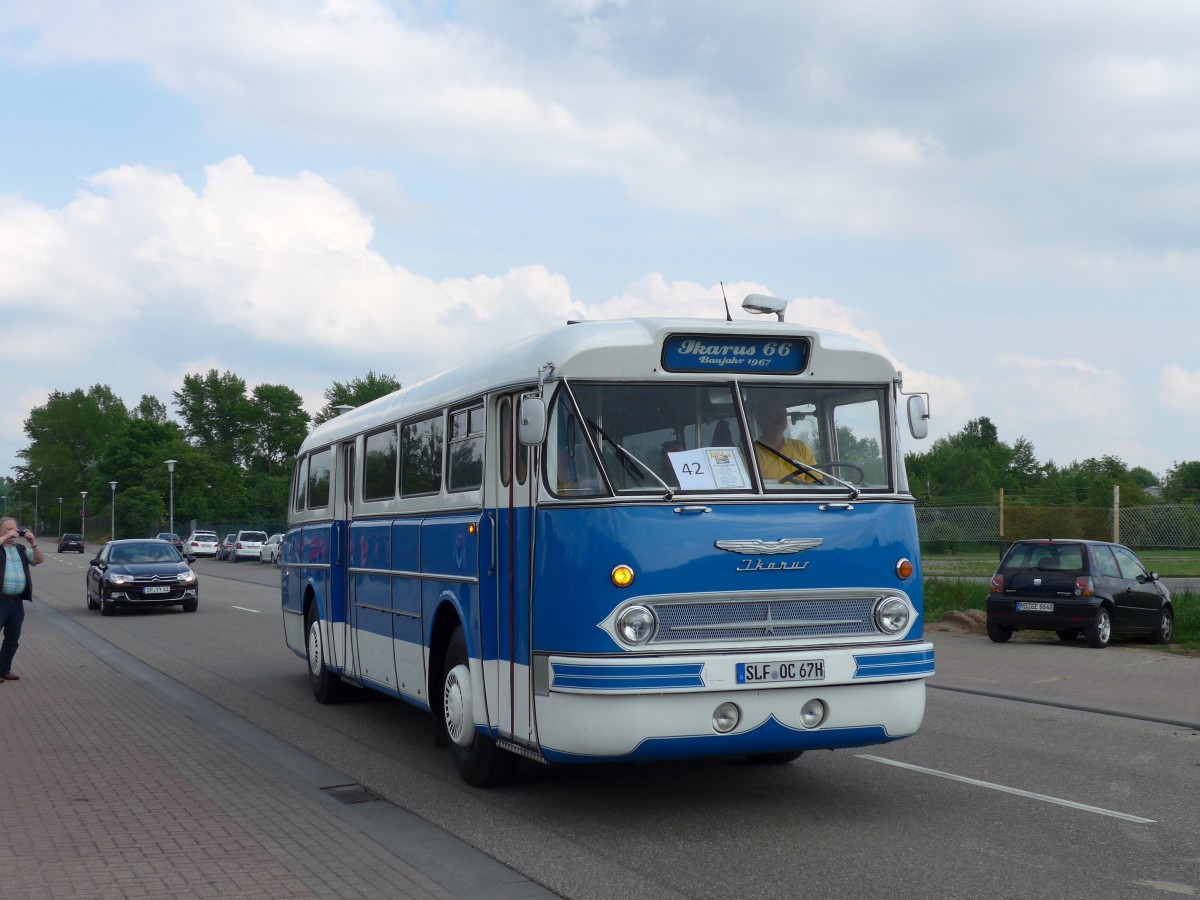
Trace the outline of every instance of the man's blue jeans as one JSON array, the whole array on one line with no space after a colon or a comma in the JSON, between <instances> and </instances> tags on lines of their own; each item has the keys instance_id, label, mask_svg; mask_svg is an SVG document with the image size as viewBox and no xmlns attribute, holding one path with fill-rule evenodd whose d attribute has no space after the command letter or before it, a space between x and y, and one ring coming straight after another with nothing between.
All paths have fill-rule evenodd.
<instances>
[{"instance_id":1,"label":"man's blue jeans","mask_svg":"<svg viewBox=\"0 0 1200 900\"><path fill-rule=\"evenodd\" d=\"M0 598L0 628L3 632L3 642L0 646L0 675L9 674L18 646L25 612L23 599L16 599Z\"/></svg>"}]
</instances>

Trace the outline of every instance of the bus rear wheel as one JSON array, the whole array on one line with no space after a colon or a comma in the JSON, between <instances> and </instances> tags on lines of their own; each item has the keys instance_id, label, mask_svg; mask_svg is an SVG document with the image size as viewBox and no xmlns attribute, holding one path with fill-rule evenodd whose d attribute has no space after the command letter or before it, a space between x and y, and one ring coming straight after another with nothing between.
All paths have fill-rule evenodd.
<instances>
[{"instance_id":1,"label":"bus rear wheel","mask_svg":"<svg viewBox=\"0 0 1200 900\"><path fill-rule=\"evenodd\" d=\"M465 782L476 787L500 786L513 780L519 763L518 757L496 746L493 738L475 729L468 653L462 627L457 626L446 649L443 671L442 698L442 725L458 771Z\"/></svg>"}]
</instances>

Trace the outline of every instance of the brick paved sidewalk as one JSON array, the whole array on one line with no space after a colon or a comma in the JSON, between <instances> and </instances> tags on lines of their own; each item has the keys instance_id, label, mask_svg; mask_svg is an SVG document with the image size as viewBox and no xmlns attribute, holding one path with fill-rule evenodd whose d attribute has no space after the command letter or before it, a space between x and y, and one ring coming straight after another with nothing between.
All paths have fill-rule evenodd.
<instances>
[{"instance_id":1,"label":"brick paved sidewalk","mask_svg":"<svg viewBox=\"0 0 1200 900\"><path fill-rule=\"evenodd\" d=\"M13 671L22 679L0 685L0 748L4 769L2 804L6 840L0 841L0 895L6 900L40 900L44 898L445 898L491 894L474 889L451 891L360 831L308 792L259 764L97 656L48 619L58 614L37 605L29 609ZM496 896L550 896L519 876L505 879L489 873ZM418 840L454 840L427 834L432 827L418 820ZM463 845L464 868L469 869L477 852Z\"/></svg>"}]
</instances>

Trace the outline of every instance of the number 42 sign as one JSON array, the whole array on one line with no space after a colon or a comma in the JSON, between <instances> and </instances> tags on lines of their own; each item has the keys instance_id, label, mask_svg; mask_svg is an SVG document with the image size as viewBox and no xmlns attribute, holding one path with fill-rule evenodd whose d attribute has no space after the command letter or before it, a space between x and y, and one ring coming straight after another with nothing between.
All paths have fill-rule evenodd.
<instances>
[{"instance_id":1,"label":"number 42 sign","mask_svg":"<svg viewBox=\"0 0 1200 900\"><path fill-rule=\"evenodd\" d=\"M739 450L734 447L711 447L692 450L669 452L668 456L682 490L718 490L745 489L749 487L749 478Z\"/></svg>"}]
</instances>

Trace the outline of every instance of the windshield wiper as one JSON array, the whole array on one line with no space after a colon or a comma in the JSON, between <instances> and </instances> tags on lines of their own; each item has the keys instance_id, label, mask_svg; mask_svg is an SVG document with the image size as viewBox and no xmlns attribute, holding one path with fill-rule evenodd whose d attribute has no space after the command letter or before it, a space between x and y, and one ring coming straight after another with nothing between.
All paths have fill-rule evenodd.
<instances>
[{"instance_id":1,"label":"windshield wiper","mask_svg":"<svg viewBox=\"0 0 1200 900\"><path fill-rule=\"evenodd\" d=\"M675 490L669 485L650 467L635 455L626 449L610 436L592 419L586 419L588 425L615 449L617 458L625 469L636 478L641 479L641 475L633 465L639 466L664 488L666 500L672 500Z\"/></svg>"},{"instance_id":2,"label":"windshield wiper","mask_svg":"<svg viewBox=\"0 0 1200 900\"><path fill-rule=\"evenodd\" d=\"M755 440L755 445L764 449L793 466L795 471L781 480L785 480L798 473L806 474L817 479L818 483L825 484L828 480L844 487L850 492L850 500L856 499L860 494L860 490L852 484L841 479L825 471L787 456L769 445L759 440Z\"/></svg>"}]
</instances>

